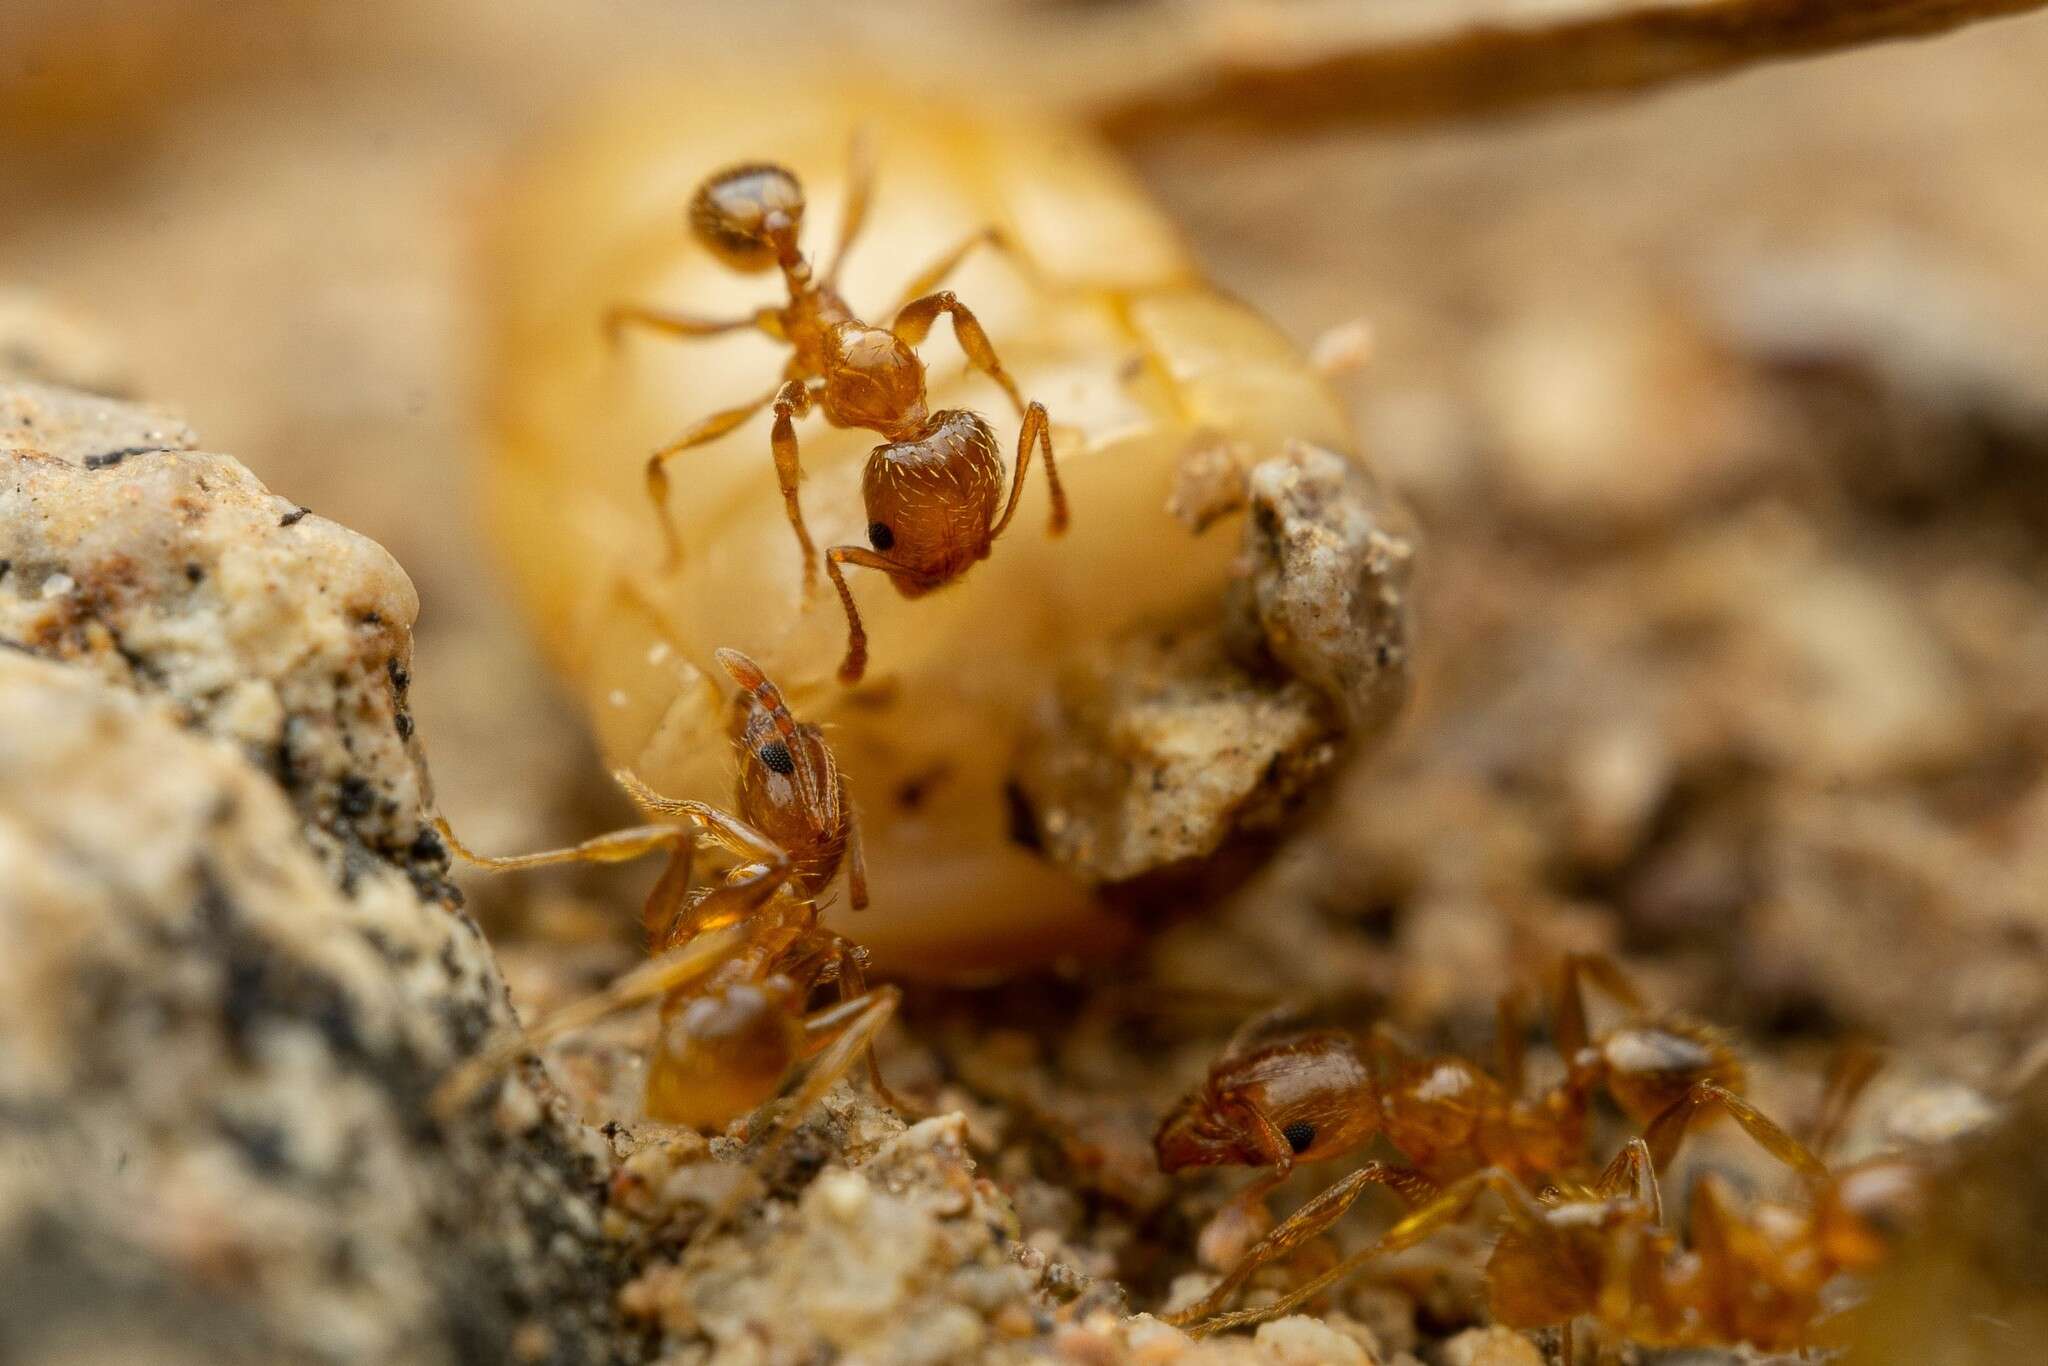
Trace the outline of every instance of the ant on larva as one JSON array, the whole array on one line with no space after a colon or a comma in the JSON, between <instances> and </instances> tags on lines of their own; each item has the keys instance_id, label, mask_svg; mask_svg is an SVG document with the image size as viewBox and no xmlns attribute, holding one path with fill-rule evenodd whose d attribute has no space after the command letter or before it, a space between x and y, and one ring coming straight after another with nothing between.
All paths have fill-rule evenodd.
<instances>
[{"instance_id":1,"label":"ant on larva","mask_svg":"<svg viewBox=\"0 0 2048 1366\"><path fill-rule=\"evenodd\" d=\"M441 1104L459 1104L511 1062L541 1043L648 1000L661 1000L660 1020L646 1082L646 1114L659 1121L716 1130L773 1098L798 1063L814 1062L784 1119L798 1118L866 1053L871 1084L887 1105L906 1109L883 1084L870 1047L901 999L896 987L867 987L861 947L819 924L820 901L844 866L853 908L868 903L858 823L836 760L817 725L795 722L775 686L745 654L721 648L717 660L737 685L728 728L738 766L733 811L657 795L624 770L614 775L644 808L669 820L603 834L569 848L502 858L481 857L465 848L442 821L437 826L455 851L473 864L499 871L571 863L615 863L665 851L669 860L642 910L649 960L605 989L478 1053L442 1085ZM739 861L708 885L693 883L694 852L700 838L733 854ZM812 1010L811 997L828 984L837 988L836 1002Z\"/></svg>"},{"instance_id":2,"label":"ant on larva","mask_svg":"<svg viewBox=\"0 0 2048 1366\"><path fill-rule=\"evenodd\" d=\"M798 488L801 471L794 423L816 407L833 426L873 430L886 439L870 453L862 479L869 546L831 546L823 559L848 619L848 645L838 676L849 685L863 677L867 654L866 633L841 567L848 563L881 571L908 598L943 587L988 555L1017 509L1034 446L1042 455L1051 496L1051 533L1064 531L1068 517L1043 404L1025 401L973 312L940 284L978 246L1013 250L1001 231L990 227L968 237L910 282L888 328L872 326L855 314L835 287L842 266L865 222L873 188L873 164L864 139L856 137L845 213L833 257L820 278L797 245L806 201L795 174L772 163L748 163L720 170L701 183L687 214L694 236L731 270L748 274L780 269L789 301L740 318L717 320L640 306L616 306L606 317L609 332L631 323L680 338L701 338L754 328L792 348L781 383L756 399L709 415L652 455L647 462L647 489L661 519L668 563L673 567L681 550L669 505L668 462L685 451L717 439L772 404L771 451L786 513L801 550L806 594L815 588L817 551L803 520ZM1021 427L1007 498L1003 494L1004 472L995 436L983 418L965 409L929 409L924 365L916 351L940 316L948 316L970 364L1001 386L1019 412Z\"/></svg>"},{"instance_id":3,"label":"ant on larva","mask_svg":"<svg viewBox=\"0 0 2048 1366\"><path fill-rule=\"evenodd\" d=\"M1295 1164L1350 1153L1383 1136L1411 1165L1367 1162L1282 1221L1241 1256L1207 1296L1167 1320L1188 1325L1212 1318L1254 1271L1324 1232L1373 1184L1386 1185L1412 1204L1483 1168L1526 1182L1584 1173L1589 1112L1596 1091L1604 1090L1643 1129L1647 1155L1658 1170L1669 1165L1691 1121L1709 1107L1726 1112L1774 1155L1812 1178L1822 1170L1805 1148L1737 1094L1742 1086L1741 1063L1712 1030L1679 1017L1651 1013L1642 995L1614 963L1598 955L1571 955L1559 972L1554 1009L1555 1041L1568 1071L1558 1084L1538 1096L1526 1094L1519 1022L1508 998L1502 1002L1500 1078L1461 1057L1417 1057L1382 1028L1363 1038L1335 1029L1308 1032L1250 1048L1232 1046L1214 1063L1202 1085L1165 1118L1154 1141L1159 1165L1167 1174L1198 1166L1240 1164L1268 1169L1217 1217L1224 1227L1254 1225L1265 1195L1289 1175ZM1582 979L1590 979L1631 1013L1627 1022L1595 1036L1588 1031Z\"/></svg>"}]
</instances>

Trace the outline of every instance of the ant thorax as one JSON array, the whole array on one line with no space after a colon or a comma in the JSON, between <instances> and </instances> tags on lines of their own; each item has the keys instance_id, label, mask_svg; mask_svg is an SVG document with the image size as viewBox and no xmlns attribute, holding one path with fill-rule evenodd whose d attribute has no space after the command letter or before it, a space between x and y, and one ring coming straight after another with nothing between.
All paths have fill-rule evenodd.
<instances>
[{"instance_id":1,"label":"ant thorax","mask_svg":"<svg viewBox=\"0 0 2048 1366\"><path fill-rule=\"evenodd\" d=\"M825 418L836 426L872 429L896 440L915 436L926 423L924 367L914 351L892 332L850 319L827 330L823 355L825 385L820 402Z\"/></svg>"}]
</instances>

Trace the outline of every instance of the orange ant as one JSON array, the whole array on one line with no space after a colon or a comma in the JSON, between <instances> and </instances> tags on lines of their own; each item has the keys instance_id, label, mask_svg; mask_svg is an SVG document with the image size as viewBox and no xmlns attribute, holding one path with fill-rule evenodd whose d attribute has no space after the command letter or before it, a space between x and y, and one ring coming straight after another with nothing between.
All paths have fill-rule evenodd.
<instances>
[{"instance_id":1,"label":"orange ant","mask_svg":"<svg viewBox=\"0 0 2048 1366\"><path fill-rule=\"evenodd\" d=\"M1815 1175L1820 1166L1804 1149L1741 1097L1741 1063L1713 1031L1680 1017L1651 1015L1640 993L1612 961L1596 955L1568 956L1558 979L1554 1032L1567 1076L1541 1096L1526 1095L1520 1024L1510 997L1502 1000L1501 1079L1460 1057L1416 1057L1381 1028L1362 1041L1344 1030L1316 1030L1251 1049L1232 1043L1199 1088L1169 1113L1154 1139L1159 1166L1169 1174L1191 1167L1238 1164L1269 1169L1218 1215L1212 1230L1255 1226L1268 1194L1297 1164L1352 1152L1383 1135L1411 1166L1370 1161L1299 1208L1243 1253L1209 1295L1167 1321L1186 1324L1213 1316L1253 1271L1319 1235L1345 1213L1369 1185L1386 1185L1410 1203L1483 1167L1528 1181L1583 1169L1592 1094L1603 1087L1629 1117L1642 1125L1659 1168L1669 1162L1690 1120L1705 1106L1721 1108L1779 1157ZM1581 977L1589 978L1631 1011L1630 1021L1594 1037L1588 1033Z\"/></svg>"},{"instance_id":2,"label":"orange ant","mask_svg":"<svg viewBox=\"0 0 2048 1366\"><path fill-rule=\"evenodd\" d=\"M888 329L862 322L837 291L838 274L867 217L874 172L863 140L856 139L845 214L834 255L822 278L816 278L797 245L806 201L796 175L772 163L743 164L716 172L698 187L687 214L692 233L728 268L747 275L780 268L789 302L737 319L715 320L638 306L615 307L606 318L609 331L633 323L676 337L699 338L752 328L792 347L780 384L757 399L710 415L648 458L647 489L662 521L668 565L677 562L681 546L669 507L668 462L684 451L721 437L772 403L771 450L786 513L801 548L805 594L815 591L817 550L804 523L798 492L800 469L794 423L816 404L832 426L873 430L886 439L869 454L862 482L869 546L831 546L824 561L847 616L850 640L838 676L849 685L863 676L866 662L866 632L840 566L847 563L882 571L905 597L916 597L951 582L988 555L1017 509L1034 445L1042 452L1052 504L1051 531L1057 535L1067 525L1067 506L1055 465L1046 410L1036 400L1027 405L974 314L940 283L979 245L1015 252L999 228L983 229L955 247L909 284ZM956 338L972 366L1003 387L1023 421L1007 501L1002 496L1004 473L995 437L985 420L968 410L929 410L924 365L915 350L941 315L951 316Z\"/></svg>"},{"instance_id":3,"label":"orange ant","mask_svg":"<svg viewBox=\"0 0 2048 1366\"><path fill-rule=\"evenodd\" d=\"M1560 1179L1535 1193L1513 1172L1494 1165L1463 1177L1401 1220L1379 1239L1273 1304L1213 1317L1194 1329L1199 1335L1250 1325L1293 1312L1373 1259L1406 1249L1467 1214L1482 1194L1491 1190L1504 1206L1505 1227L1489 1256L1485 1276L1495 1321L1521 1330L1560 1328L1562 1363L1574 1362L1572 1324L1582 1317L1629 1341L1650 1347L1750 1347L1765 1353L1802 1351L1825 1344L1828 1287L1841 1275L1868 1271L1882 1260L1898 1232L1915 1221L1928 1196L1926 1168L1899 1156L1874 1158L1830 1174L1804 1145L1768 1123L1750 1131L1774 1157L1788 1161L1805 1178L1812 1196L1803 1203L1764 1202L1741 1218L1726 1181L1708 1172L1694 1186L1688 1212L1689 1241L1665 1227L1657 1172L1669 1155L1658 1153L1659 1140L1676 1145L1671 1128L1632 1140L1590 1184Z\"/></svg>"},{"instance_id":4,"label":"orange ant","mask_svg":"<svg viewBox=\"0 0 2048 1366\"><path fill-rule=\"evenodd\" d=\"M884 1102L903 1109L882 1082L870 1045L899 1003L898 989L865 985L863 949L818 924L820 899L845 864L854 909L868 904L858 824L839 769L818 725L795 722L776 687L748 657L723 648L715 656L737 685L728 729L739 761L733 814L701 802L661 797L623 769L614 775L643 807L673 820L603 834L569 848L497 859L471 853L440 820L442 836L468 861L496 871L581 862L614 863L665 850L669 860L645 905L642 919L651 961L466 1063L443 1088L443 1103L459 1103L496 1072L538 1044L645 1001L661 1000L660 1022L646 1085L646 1113L663 1122L717 1130L772 1098L798 1062L817 1059L786 1118L801 1116L866 1051L871 1083ZM710 886L692 886L693 853L700 835L740 860ZM837 984L838 1002L809 1011L811 996L825 984Z\"/></svg>"}]
</instances>

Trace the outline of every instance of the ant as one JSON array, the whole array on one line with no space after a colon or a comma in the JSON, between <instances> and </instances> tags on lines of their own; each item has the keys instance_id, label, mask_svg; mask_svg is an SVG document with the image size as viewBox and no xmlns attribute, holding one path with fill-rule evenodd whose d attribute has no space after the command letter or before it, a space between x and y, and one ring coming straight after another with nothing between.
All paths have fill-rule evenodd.
<instances>
[{"instance_id":1,"label":"ant","mask_svg":"<svg viewBox=\"0 0 2048 1366\"><path fill-rule=\"evenodd\" d=\"M843 563L882 571L905 597L915 597L950 583L987 556L1017 510L1034 445L1042 454L1052 503L1051 533L1062 533L1069 520L1043 404L1025 401L973 312L940 284L976 248L985 245L1018 256L1008 238L993 226L970 236L910 283L887 329L860 320L836 289L839 272L867 217L875 175L865 139L856 137L844 219L831 263L819 278L797 247L806 200L795 174L770 162L737 165L715 172L696 190L687 215L692 234L728 268L745 275L780 269L789 301L737 319L717 320L637 306L614 307L606 318L612 335L629 322L684 339L755 329L791 347L778 387L754 400L707 416L648 459L647 489L661 519L669 567L680 558L679 539L669 507L669 460L731 431L772 404L771 451L787 516L801 549L805 595L815 591L817 551L803 520L797 487L801 474L794 423L816 405L832 426L873 430L886 439L869 454L862 482L869 546L831 546L824 561L848 619L849 639L838 677L850 685L865 673L866 632L843 574ZM1004 473L996 438L987 423L972 411L928 409L925 366L915 350L943 314L972 366L1003 387L1022 422L1007 500L1002 497Z\"/></svg>"},{"instance_id":2,"label":"ant","mask_svg":"<svg viewBox=\"0 0 2048 1366\"><path fill-rule=\"evenodd\" d=\"M1319 1235L1345 1213L1369 1185L1385 1185L1411 1205L1479 1169L1500 1171L1519 1182L1582 1169L1592 1095L1603 1088L1633 1121L1646 1125L1645 1138L1658 1170L1669 1164L1688 1125L1702 1108L1720 1108L1774 1154L1812 1176L1820 1173L1818 1160L1741 1097L1742 1067L1730 1048L1708 1028L1679 1017L1652 1015L1639 991L1613 961L1599 955L1570 955L1559 973L1554 1010L1554 1039L1567 1068L1565 1079L1539 1096L1527 1096L1520 1024L1511 995L1501 1000L1501 1078L1460 1057L1417 1057L1382 1027L1362 1041L1345 1030L1314 1030L1251 1049L1234 1040L1200 1086L1167 1116L1154 1139L1159 1165L1168 1174L1192 1167L1235 1164L1269 1168L1218 1215L1203 1240L1220 1242L1261 1222L1265 1196L1290 1175L1295 1164L1354 1152L1382 1134L1411 1166L1369 1161L1298 1209L1250 1247L1205 1297L1167 1320L1182 1325L1211 1317L1255 1270ZM1588 1033L1582 978L1588 978L1632 1012L1628 1022L1594 1037Z\"/></svg>"},{"instance_id":3,"label":"ant","mask_svg":"<svg viewBox=\"0 0 2048 1366\"><path fill-rule=\"evenodd\" d=\"M733 814L705 803L659 796L624 769L614 775L644 809L672 819L600 835L569 848L495 859L466 850L443 820L436 827L465 860L496 871L570 863L615 863L666 850L668 862L643 908L642 922L651 959L598 993L477 1054L443 1085L442 1104L459 1104L517 1057L546 1041L648 1000L661 1000L660 1022L646 1084L646 1113L658 1121L716 1130L772 1099L798 1062L816 1060L785 1119L801 1116L866 1052L871 1084L885 1104L904 1109L883 1083L870 1046L900 1002L895 986L867 987L864 949L819 924L820 901L844 864L853 908L868 904L858 824L838 765L818 726L794 721L778 690L745 654L720 648L715 657L737 686L728 727L738 763ZM739 862L709 886L693 886L692 865L699 836L735 855ZM837 985L838 1002L811 1011L810 998L827 983Z\"/></svg>"},{"instance_id":4,"label":"ant","mask_svg":"<svg viewBox=\"0 0 2048 1366\"><path fill-rule=\"evenodd\" d=\"M1485 1278L1495 1321L1520 1330L1557 1327L1561 1335L1560 1361L1574 1362L1572 1327L1582 1317L1626 1340L1650 1347L1751 1347L1765 1354L1809 1350L1826 1334L1827 1289L1839 1275L1866 1272L1881 1261L1899 1232L1916 1221L1929 1196L1926 1167L1899 1156L1873 1158L1830 1173L1809 1149L1774 1126L1751 1131L1769 1153L1799 1170L1811 1195L1803 1203L1765 1202L1741 1216L1726 1181L1708 1172L1694 1186L1688 1209L1689 1240L1664 1227L1656 1133L1632 1140L1591 1183L1558 1180L1533 1193L1515 1172L1493 1165L1467 1175L1400 1220L1377 1241L1273 1304L1213 1317L1194 1329L1200 1335L1249 1325L1291 1313L1374 1258L1404 1250L1466 1215L1484 1192L1493 1191L1504 1208L1505 1227L1488 1258Z\"/></svg>"}]
</instances>

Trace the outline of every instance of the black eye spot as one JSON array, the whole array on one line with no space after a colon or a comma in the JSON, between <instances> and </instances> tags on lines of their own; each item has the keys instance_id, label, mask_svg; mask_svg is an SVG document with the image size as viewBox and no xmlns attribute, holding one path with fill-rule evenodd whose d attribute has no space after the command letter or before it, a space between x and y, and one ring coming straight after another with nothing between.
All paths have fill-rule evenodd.
<instances>
[{"instance_id":1,"label":"black eye spot","mask_svg":"<svg viewBox=\"0 0 2048 1366\"><path fill-rule=\"evenodd\" d=\"M1282 1130L1282 1134L1293 1152L1298 1155L1305 1151L1313 1144L1316 1132L1314 1126L1308 1122L1298 1121L1288 1125Z\"/></svg>"},{"instance_id":2,"label":"black eye spot","mask_svg":"<svg viewBox=\"0 0 2048 1366\"><path fill-rule=\"evenodd\" d=\"M793 774L795 766L793 757L785 744L778 739L761 747L756 753L762 763L775 773L786 776Z\"/></svg>"},{"instance_id":3,"label":"black eye spot","mask_svg":"<svg viewBox=\"0 0 2048 1366\"><path fill-rule=\"evenodd\" d=\"M868 534L872 547L879 551L887 551L893 547L895 540L892 529L885 523L875 522L868 527Z\"/></svg>"}]
</instances>

